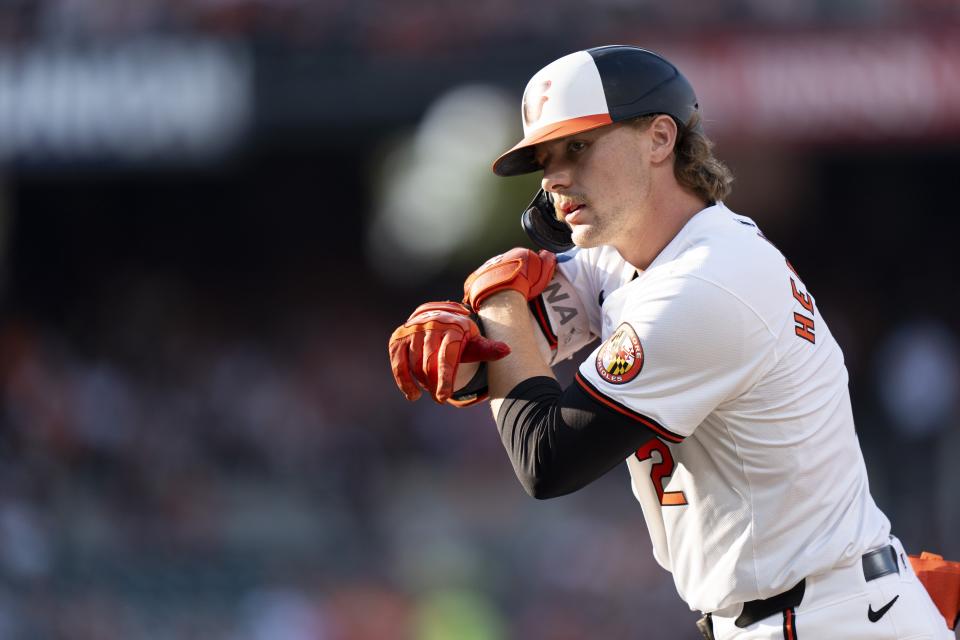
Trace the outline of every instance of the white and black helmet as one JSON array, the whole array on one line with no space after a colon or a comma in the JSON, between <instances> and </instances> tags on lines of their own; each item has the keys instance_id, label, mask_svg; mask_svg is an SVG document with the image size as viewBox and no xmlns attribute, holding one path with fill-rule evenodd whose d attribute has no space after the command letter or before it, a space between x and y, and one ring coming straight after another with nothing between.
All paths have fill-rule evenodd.
<instances>
[{"instance_id":1,"label":"white and black helmet","mask_svg":"<svg viewBox=\"0 0 960 640\"><path fill-rule=\"evenodd\" d=\"M610 45L576 52L558 59L537 72L530 80L525 90L522 108L524 138L494 162L493 169L498 175L509 176L532 172L541 169L533 158L533 147L538 144L588 130L646 115L663 113L672 116L680 126L684 126L698 109L697 98L689 82L674 65L656 53L634 46Z\"/></svg>"},{"instance_id":2,"label":"white and black helmet","mask_svg":"<svg viewBox=\"0 0 960 640\"><path fill-rule=\"evenodd\" d=\"M690 83L676 67L658 54L638 47L623 45L609 45L576 52L558 59L536 73L526 87L522 103L523 139L494 162L492 171L501 176L521 175L542 169L534 157L534 149L537 144L646 115L669 114L680 127L685 126L699 109L696 96ZM522 215L523 228L538 246L556 252L565 251L573 247L568 226L555 218L551 195L541 190Z\"/></svg>"}]
</instances>

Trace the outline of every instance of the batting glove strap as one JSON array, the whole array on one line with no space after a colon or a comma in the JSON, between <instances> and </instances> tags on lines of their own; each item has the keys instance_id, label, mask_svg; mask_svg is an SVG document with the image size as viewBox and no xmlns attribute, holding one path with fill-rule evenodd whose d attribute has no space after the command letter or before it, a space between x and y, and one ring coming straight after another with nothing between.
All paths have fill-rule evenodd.
<instances>
[{"instance_id":1,"label":"batting glove strap","mask_svg":"<svg viewBox=\"0 0 960 640\"><path fill-rule=\"evenodd\" d=\"M469 382L462 389L455 391L447 402L453 406L463 408L485 401L489 397L488 382L488 370L486 362L480 362L476 372ZM475 310L467 305L462 305L470 311L470 316L477 326L481 336L485 336L485 331L481 319Z\"/></svg>"},{"instance_id":2,"label":"batting glove strap","mask_svg":"<svg viewBox=\"0 0 960 640\"><path fill-rule=\"evenodd\" d=\"M540 294L551 280L556 266L556 255L544 250L537 253L525 248L514 248L487 261L465 280L463 302L473 308L478 308L484 299L498 292L506 290L516 290L528 301Z\"/></svg>"},{"instance_id":3,"label":"batting glove strap","mask_svg":"<svg viewBox=\"0 0 960 640\"><path fill-rule=\"evenodd\" d=\"M483 401L489 397L487 369L487 362L480 362L475 374L467 384L461 389L455 392L448 401L448 403L459 408L473 405Z\"/></svg>"}]
</instances>

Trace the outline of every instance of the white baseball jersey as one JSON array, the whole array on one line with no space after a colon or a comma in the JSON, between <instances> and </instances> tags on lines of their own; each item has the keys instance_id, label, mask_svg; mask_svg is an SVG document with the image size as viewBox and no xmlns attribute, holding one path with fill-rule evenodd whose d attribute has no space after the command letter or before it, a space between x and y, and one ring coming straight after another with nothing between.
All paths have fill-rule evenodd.
<instances>
[{"instance_id":1,"label":"white baseball jersey","mask_svg":"<svg viewBox=\"0 0 960 640\"><path fill-rule=\"evenodd\" d=\"M843 357L808 289L780 252L763 237L755 223L717 203L694 216L645 271L639 274L611 247L575 250L559 256L559 270L572 283L586 309L591 332L604 340L579 367L576 380L593 398L659 434L627 460L633 491L642 508L658 562L672 573L679 593L692 609L707 611L779 594L808 576L859 562L862 553L887 543L890 525L869 494L866 470L854 428Z\"/></svg>"}]
</instances>

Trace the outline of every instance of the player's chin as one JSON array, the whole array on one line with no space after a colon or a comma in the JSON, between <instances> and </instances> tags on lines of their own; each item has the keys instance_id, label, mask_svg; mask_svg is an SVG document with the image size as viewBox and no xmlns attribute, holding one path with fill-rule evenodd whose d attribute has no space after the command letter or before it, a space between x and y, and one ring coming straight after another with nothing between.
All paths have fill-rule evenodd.
<instances>
[{"instance_id":1,"label":"player's chin","mask_svg":"<svg viewBox=\"0 0 960 640\"><path fill-rule=\"evenodd\" d=\"M595 228L587 224L577 224L572 227L571 232L571 240L577 247L584 248L591 248L603 244Z\"/></svg>"}]
</instances>

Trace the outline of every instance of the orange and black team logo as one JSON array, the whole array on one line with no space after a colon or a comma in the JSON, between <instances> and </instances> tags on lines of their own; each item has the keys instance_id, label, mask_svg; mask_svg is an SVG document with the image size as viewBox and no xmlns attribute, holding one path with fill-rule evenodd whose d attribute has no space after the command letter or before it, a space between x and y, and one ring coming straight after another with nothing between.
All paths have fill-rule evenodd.
<instances>
[{"instance_id":1,"label":"orange and black team logo","mask_svg":"<svg viewBox=\"0 0 960 640\"><path fill-rule=\"evenodd\" d=\"M606 381L612 384L623 384L635 378L640 372L643 366L644 356L642 346L635 330L627 323L622 323L610 337L601 346L596 358L596 368L599 375Z\"/></svg>"}]
</instances>

